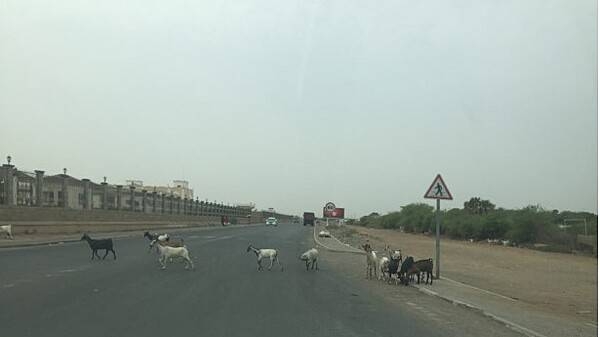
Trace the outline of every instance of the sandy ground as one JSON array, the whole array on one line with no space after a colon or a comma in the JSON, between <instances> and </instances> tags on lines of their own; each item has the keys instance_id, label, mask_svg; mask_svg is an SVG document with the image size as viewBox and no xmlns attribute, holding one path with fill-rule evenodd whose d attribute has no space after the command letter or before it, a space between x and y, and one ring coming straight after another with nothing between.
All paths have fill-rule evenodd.
<instances>
[{"instance_id":1,"label":"sandy ground","mask_svg":"<svg viewBox=\"0 0 600 337\"><path fill-rule=\"evenodd\" d=\"M539 310L585 321L597 321L597 258L555 253L540 252L533 250L443 239L441 245L441 275L449 278L504 295L534 306ZM408 234L393 230L373 229L346 225L346 229L331 231L341 240L355 246L369 239L371 245L380 251L386 243L395 249L400 248L404 256L412 256L416 259L434 257L434 238L422 235Z\"/></svg>"}]
</instances>

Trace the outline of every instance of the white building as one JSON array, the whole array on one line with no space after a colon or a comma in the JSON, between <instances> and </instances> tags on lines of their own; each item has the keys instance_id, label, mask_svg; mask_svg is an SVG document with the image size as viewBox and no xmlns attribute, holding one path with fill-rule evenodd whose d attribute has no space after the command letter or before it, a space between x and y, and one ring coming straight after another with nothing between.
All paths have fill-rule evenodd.
<instances>
[{"instance_id":1,"label":"white building","mask_svg":"<svg viewBox=\"0 0 600 337\"><path fill-rule=\"evenodd\" d=\"M174 180L172 185L163 186L159 186L143 185L143 182L138 180L129 180L127 181L130 185L133 183L136 188L144 189L150 193L155 191L159 194L173 195L181 198L194 199L194 194L193 189L189 188L189 182L184 180Z\"/></svg>"}]
</instances>

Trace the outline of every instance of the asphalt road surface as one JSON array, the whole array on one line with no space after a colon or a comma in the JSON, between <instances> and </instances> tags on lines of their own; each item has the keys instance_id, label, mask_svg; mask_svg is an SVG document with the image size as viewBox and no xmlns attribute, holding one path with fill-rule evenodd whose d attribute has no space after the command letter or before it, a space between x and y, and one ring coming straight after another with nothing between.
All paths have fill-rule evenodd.
<instances>
[{"instance_id":1,"label":"asphalt road surface","mask_svg":"<svg viewBox=\"0 0 600 337\"><path fill-rule=\"evenodd\" d=\"M331 266L332 262L322 258L319 272L306 272L297 255L312 246L311 229L300 225L283 224L277 227L220 228L182 233L195 263L195 271L185 271L182 263L169 264L167 270L160 270L155 254L148 252L148 242L141 236L115 239L116 261L109 255L104 261L90 260L90 250L86 242L70 243L61 245L0 250L0 336L87 336L245 336L432 336L469 335L468 331L449 330L408 308L387 302L368 292L364 287ZM249 242L258 247L279 249L284 270L257 271L255 254L245 252Z\"/></svg>"}]
</instances>

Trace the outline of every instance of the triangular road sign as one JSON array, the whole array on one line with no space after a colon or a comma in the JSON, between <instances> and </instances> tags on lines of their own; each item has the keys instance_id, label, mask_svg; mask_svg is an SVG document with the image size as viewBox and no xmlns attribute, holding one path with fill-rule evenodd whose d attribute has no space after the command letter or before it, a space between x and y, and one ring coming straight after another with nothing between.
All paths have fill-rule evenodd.
<instances>
[{"instance_id":1,"label":"triangular road sign","mask_svg":"<svg viewBox=\"0 0 600 337\"><path fill-rule=\"evenodd\" d=\"M436 199L440 199L453 200L453 198L450 192L444 182L440 174L438 174L424 196L424 198Z\"/></svg>"}]
</instances>

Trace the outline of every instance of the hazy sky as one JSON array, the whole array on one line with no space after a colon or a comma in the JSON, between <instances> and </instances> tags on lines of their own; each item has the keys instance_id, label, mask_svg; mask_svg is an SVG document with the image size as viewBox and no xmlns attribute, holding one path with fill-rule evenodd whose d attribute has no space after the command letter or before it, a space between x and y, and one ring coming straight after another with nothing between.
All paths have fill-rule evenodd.
<instances>
[{"instance_id":1,"label":"hazy sky","mask_svg":"<svg viewBox=\"0 0 600 337\"><path fill-rule=\"evenodd\" d=\"M67 167L72 176L122 183L127 179L139 179L149 184L165 184L174 179L188 179L200 198L228 202L255 202L259 208L273 207L280 212L319 211L326 201L333 201L354 217L371 211L388 212L412 202L428 202L422 196L437 173L441 173L456 200L442 203L443 208L458 207L471 196L480 196L508 209L537 203L546 208L596 211L598 202L597 83L597 0L354 1L350 0L252 1L84 1L0 0L0 159L12 154L15 165L24 170L42 169L53 175Z\"/></svg>"}]
</instances>

